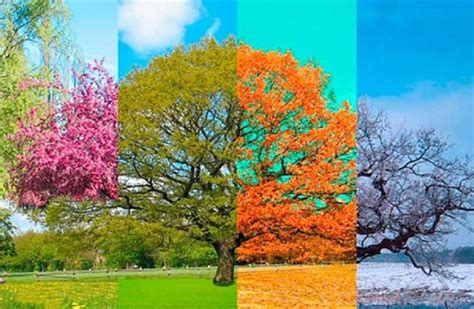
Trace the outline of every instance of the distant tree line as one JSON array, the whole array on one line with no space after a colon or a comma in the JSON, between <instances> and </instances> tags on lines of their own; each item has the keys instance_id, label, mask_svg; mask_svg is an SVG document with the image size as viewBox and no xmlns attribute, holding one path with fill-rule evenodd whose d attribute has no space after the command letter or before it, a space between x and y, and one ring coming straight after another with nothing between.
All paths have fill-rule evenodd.
<instances>
[{"instance_id":1,"label":"distant tree line","mask_svg":"<svg viewBox=\"0 0 474 309\"><path fill-rule=\"evenodd\" d=\"M456 249L446 250L440 251L433 254L434 258L438 260L442 261L446 263L461 264L474 264L474 246L464 246ZM402 253L382 253L382 254L369 258L364 261L368 262L411 262L407 256Z\"/></svg>"},{"instance_id":2,"label":"distant tree line","mask_svg":"<svg viewBox=\"0 0 474 309\"><path fill-rule=\"evenodd\" d=\"M136 267L151 268L217 265L217 256L213 248L205 243L191 240L178 233L172 233L168 230L155 224L146 224L131 218L118 216L98 219L91 228L63 231L44 231L40 232L30 231L12 237L12 246L0 256L0 270L12 272L50 271L104 269L123 269Z\"/></svg>"}]
</instances>

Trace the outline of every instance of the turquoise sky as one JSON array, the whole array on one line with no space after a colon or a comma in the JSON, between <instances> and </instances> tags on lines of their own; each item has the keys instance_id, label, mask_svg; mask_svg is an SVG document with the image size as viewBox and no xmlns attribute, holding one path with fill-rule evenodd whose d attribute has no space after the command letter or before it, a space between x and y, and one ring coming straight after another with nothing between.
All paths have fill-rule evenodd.
<instances>
[{"instance_id":1,"label":"turquoise sky","mask_svg":"<svg viewBox=\"0 0 474 309\"><path fill-rule=\"evenodd\" d=\"M330 87L335 91L338 102L347 99L354 105L356 98L356 0L330 1L326 0L286 1L265 0L261 1L239 0L237 30L238 37L253 47L268 50L278 50L285 51L290 49L298 60L304 62L312 58L318 61L326 73L331 73L331 80Z\"/></svg>"}]
</instances>

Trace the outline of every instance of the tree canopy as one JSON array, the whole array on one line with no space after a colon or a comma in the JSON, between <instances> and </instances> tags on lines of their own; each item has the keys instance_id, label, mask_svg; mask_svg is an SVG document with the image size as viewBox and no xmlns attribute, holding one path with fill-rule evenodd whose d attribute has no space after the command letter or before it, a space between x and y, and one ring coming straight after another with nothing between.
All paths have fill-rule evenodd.
<instances>
[{"instance_id":1,"label":"tree canopy","mask_svg":"<svg viewBox=\"0 0 474 309\"><path fill-rule=\"evenodd\" d=\"M253 49L249 46L241 45L238 50L238 92L240 105L244 113L241 144L242 155L238 164L239 168L241 190L238 196L238 230L241 238L245 240L239 250L239 257L244 260L258 261L278 259L296 262L316 260L331 254L336 258L353 259L354 249L353 242L355 235L354 225L355 221L355 161L354 156L356 119L347 102L338 111L330 111L324 91L329 79L321 68L311 62L301 66L291 53L265 52Z\"/></svg>"},{"instance_id":2,"label":"tree canopy","mask_svg":"<svg viewBox=\"0 0 474 309\"><path fill-rule=\"evenodd\" d=\"M69 13L63 1L37 0L29 0L23 1L13 0L11 1L2 1L0 13L0 112L2 119L0 126L0 197L4 198L8 188L8 166L19 151L7 137L17 130L17 120L26 116L31 107L43 105L49 95L47 89L19 89L19 85L22 81L33 77L38 79L51 81L54 75L61 76L59 77L68 83L70 75L70 67L79 60L76 48L69 32ZM28 54L35 54L39 57L27 57Z\"/></svg>"},{"instance_id":3,"label":"tree canopy","mask_svg":"<svg viewBox=\"0 0 474 309\"><path fill-rule=\"evenodd\" d=\"M271 248L263 254L275 254L293 262L310 259L301 250L316 239L327 248L334 246L353 252L355 210L352 199L354 188L353 176L354 161L349 157L354 148L355 116L348 106L336 112L329 110L322 93L328 80L320 68L312 64L300 65L290 53L256 51L244 44L238 45L231 39L219 44L211 38L188 48L180 47L165 55L155 57L147 68L131 72L120 86L120 169L122 192L118 205L142 220L159 221L170 227L186 232L189 237L210 243L215 249L219 258L215 283L228 284L233 282L234 250L241 245L242 260L251 260L261 256L260 248Z\"/></svg>"},{"instance_id":4,"label":"tree canopy","mask_svg":"<svg viewBox=\"0 0 474 309\"><path fill-rule=\"evenodd\" d=\"M10 137L21 151L16 157L11 169L12 195L19 205L41 207L53 198L68 197L75 201L81 201L95 199L116 198L118 194L117 173L117 144L118 140L117 123L117 106L118 88L112 77L107 73L100 63L90 65L86 73L76 74L77 86L67 90L59 81L52 84L46 82L46 87L55 87L60 93L58 101L52 101L42 107L42 115L37 116L35 107L29 112L30 118L19 122L19 130ZM25 87L36 87L45 85L41 80L26 81Z\"/></svg>"},{"instance_id":5,"label":"tree canopy","mask_svg":"<svg viewBox=\"0 0 474 309\"><path fill-rule=\"evenodd\" d=\"M210 39L186 49L178 48L166 56L155 58L146 69L133 72L122 82L120 90L120 155L123 196L121 202L124 207L141 211L137 215L147 220L160 220L177 229L187 232L189 237L211 243L221 255L226 255L230 260L231 269L235 246L235 202L236 188L233 184L235 173L236 141L240 133L240 115L235 88L236 82L236 46L234 40L228 40L220 45ZM224 284L233 283L233 271L221 264L215 281ZM221 279L222 271L232 272Z\"/></svg>"},{"instance_id":6,"label":"tree canopy","mask_svg":"<svg viewBox=\"0 0 474 309\"><path fill-rule=\"evenodd\" d=\"M13 255L15 252L15 247L12 236L14 228L10 220L11 213L6 209L0 208L0 258L7 256Z\"/></svg>"}]
</instances>

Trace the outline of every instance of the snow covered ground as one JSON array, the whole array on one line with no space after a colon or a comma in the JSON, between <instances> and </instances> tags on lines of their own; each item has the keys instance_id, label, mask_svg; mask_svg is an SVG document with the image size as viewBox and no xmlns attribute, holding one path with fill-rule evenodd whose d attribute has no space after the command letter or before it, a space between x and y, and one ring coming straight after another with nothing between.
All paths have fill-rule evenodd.
<instances>
[{"instance_id":1,"label":"snow covered ground","mask_svg":"<svg viewBox=\"0 0 474 309\"><path fill-rule=\"evenodd\" d=\"M450 308L454 306L466 308L474 308L474 264L459 264L449 269L453 275L461 279L448 279L437 276L427 276L420 270L414 268L411 264L397 263L362 263L358 265L357 277L358 285L358 303L366 305L441 305Z\"/></svg>"}]
</instances>

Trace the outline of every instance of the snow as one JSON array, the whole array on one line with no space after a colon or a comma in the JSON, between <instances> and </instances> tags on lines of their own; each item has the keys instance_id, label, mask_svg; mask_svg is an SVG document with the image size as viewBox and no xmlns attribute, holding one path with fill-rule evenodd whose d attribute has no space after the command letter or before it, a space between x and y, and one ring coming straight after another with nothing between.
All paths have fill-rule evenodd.
<instances>
[{"instance_id":1,"label":"snow","mask_svg":"<svg viewBox=\"0 0 474 309\"><path fill-rule=\"evenodd\" d=\"M456 278L449 279L438 276L427 276L421 270L414 268L411 264L397 263L362 263L358 265L358 286L359 302L363 304L397 305L414 304L437 305L443 304L456 305L474 304L474 264L459 264L454 266L449 269Z\"/></svg>"}]
</instances>

